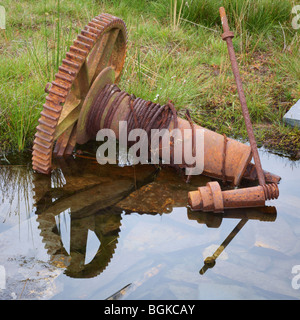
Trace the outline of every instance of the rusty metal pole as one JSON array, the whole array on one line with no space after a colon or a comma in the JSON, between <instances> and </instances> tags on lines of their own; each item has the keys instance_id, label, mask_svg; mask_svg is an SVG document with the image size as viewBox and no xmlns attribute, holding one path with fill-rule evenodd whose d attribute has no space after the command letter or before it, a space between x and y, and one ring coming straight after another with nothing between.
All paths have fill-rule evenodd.
<instances>
[{"instance_id":1,"label":"rusty metal pole","mask_svg":"<svg viewBox=\"0 0 300 320\"><path fill-rule=\"evenodd\" d=\"M233 73L235 78L236 83L243 114L250 143L258 177L259 183L261 185L265 185L265 177L262 168L253 131L252 125L248 109L244 92L237 62L233 46L232 39L234 37L234 33L229 30L228 22L224 8L221 6L219 10L224 33L222 34L222 38L227 44L230 59Z\"/></svg>"},{"instance_id":2,"label":"rusty metal pole","mask_svg":"<svg viewBox=\"0 0 300 320\"><path fill-rule=\"evenodd\" d=\"M188 196L190 205L192 210L211 211L216 213L223 212L225 208L240 208L264 206L266 200L277 199L279 195L279 191L277 183L280 179L275 179L275 183L266 184L266 179L261 164L254 135L252 126L240 75L236 59L232 41L234 34L229 29L229 28L225 10L222 6L219 10L224 33L222 35L222 39L226 41L231 62L232 68L236 83L243 114L250 143L252 154L255 164L256 171L260 186L234 190L222 191L218 183L219 182L209 182L205 187L201 187L196 191L189 192Z\"/></svg>"}]
</instances>

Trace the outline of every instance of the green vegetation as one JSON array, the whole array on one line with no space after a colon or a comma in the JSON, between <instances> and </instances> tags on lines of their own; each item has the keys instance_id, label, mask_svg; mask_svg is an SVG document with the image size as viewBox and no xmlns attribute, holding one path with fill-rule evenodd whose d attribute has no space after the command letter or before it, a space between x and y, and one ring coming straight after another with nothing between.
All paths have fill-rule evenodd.
<instances>
[{"instance_id":1,"label":"green vegetation","mask_svg":"<svg viewBox=\"0 0 300 320\"><path fill-rule=\"evenodd\" d=\"M0 4L6 8L6 30L0 30L0 152L21 151L30 149L40 112L45 99L44 87L46 83L52 80L68 48L79 31L95 16L103 12L108 12L123 19L127 25L129 38L127 58L120 84L121 88L138 96L163 103L170 99L174 102L180 114L184 115L184 109L188 108L194 121L202 126L238 139L246 139L247 135L225 42L221 40L222 31L218 9L222 4L226 10L230 27L235 33L234 43L249 109L253 123L258 144L294 157L300 149L300 131L284 125L281 117L300 97L300 65L299 61L300 31L292 29L291 22L294 15L291 11L296 2L289 0L274 1L268 0L190 0L186 1L176 0L108 0L104 1L94 0L22 0L18 1L0 0Z\"/></svg>"}]
</instances>

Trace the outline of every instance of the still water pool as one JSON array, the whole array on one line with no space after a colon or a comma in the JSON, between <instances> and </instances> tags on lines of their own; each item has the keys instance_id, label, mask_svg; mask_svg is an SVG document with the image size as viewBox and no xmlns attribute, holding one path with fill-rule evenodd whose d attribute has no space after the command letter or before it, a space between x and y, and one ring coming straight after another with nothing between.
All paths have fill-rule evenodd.
<instances>
[{"instance_id":1,"label":"still water pool","mask_svg":"<svg viewBox=\"0 0 300 320\"><path fill-rule=\"evenodd\" d=\"M158 170L151 166L120 167L116 166L101 166L92 158L79 157L58 164L51 177L33 173L30 164L23 163L9 164L5 160L0 168L0 298L4 300L17 299L101 299L154 300L244 299L300 299L300 161L296 161L260 150L263 168L282 177L279 187L280 193L279 199L267 202L267 208L228 210L223 214L212 214L190 211L187 204L187 193L211 180L206 177L193 177L190 184L186 184L174 169ZM204 265L204 259L215 252L220 253L214 266ZM221 243L223 251L219 252Z\"/></svg>"}]
</instances>

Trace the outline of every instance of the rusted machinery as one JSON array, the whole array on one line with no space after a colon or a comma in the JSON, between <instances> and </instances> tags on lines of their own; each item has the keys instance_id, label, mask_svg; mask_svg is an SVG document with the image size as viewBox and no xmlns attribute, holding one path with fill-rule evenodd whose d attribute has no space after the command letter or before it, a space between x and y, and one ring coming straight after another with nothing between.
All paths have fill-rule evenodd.
<instances>
[{"instance_id":1,"label":"rusted machinery","mask_svg":"<svg viewBox=\"0 0 300 320\"><path fill-rule=\"evenodd\" d=\"M186 129L196 129L201 127L191 123L190 119L187 120L177 117L176 109L171 101L163 105L144 100L121 90L117 85L120 78L126 55L127 32L125 23L120 19L108 14L101 14L92 20L77 37L59 68L54 81L46 85L47 97L42 111L34 141L32 162L34 170L41 173L50 174L52 167L52 153L59 157L71 155L76 144L83 144L90 140L94 140L99 129L106 128L111 128L119 139L119 121L127 121L129 131L136 128L141 128L148 132L152 129L166 129L171 130L177 128L183 132ZM231 182L234 186L238 186L243 178L254 180L258 178L263 189L271 194L265 193L264 199L276 198L278 194L277 184L281 177L262 171L257 152L251 138L251 147L242 143L204 128L204 167L203 174L212 178L221 179L225 182ZM227 208L226 204L221 205L224 196L218 187L214 184L210 184L209 189L211 193L209 200L213 199L214 206L201 205L203 192L196 191L197 195L189 194L190 203L191 207L197 210L212 208L217 211ZM231 40L232 34L224 29L223 38ZM274 183L274 187L264 187L264 181ZM194 136L193 132L187 140L191 140L193 145ZM249 191L243 190L242 195L246 193L246 199ZM255 165L249 162L254 157ZM259 199L258 205L262 205L263 201ZM196 205L192 202L197 198ZM184 164L179 168L185 168Z\"/></svg>"},{"instance_id":2,"label":"rusted machinery","mask_svg":"<svg viewBox=\"0 0 300 320\"><path fill-rule=\"evenodd\" d=\"M253 156L260 186L251 188L241 189L222 192L218 182L214 182L208 183L206 187L198 188L198 191L189 193L189 202L192 208L196 210L212 211L217 212L223 212L225 208L234 208L238 207L242 208L247 207L257 207L265 205L265 201L278 198L279 192L277 181L267 185L264 172L263 172L254 135L251 121L247 106L246 100L238 67L233 47L232 39L235 35L229 29L225 9L221 6L220 11L221 20L224 32L222 35L222 39L226 41L230 58L232 69L235 79L246 127Z\"/></svg>"}]
</instances>

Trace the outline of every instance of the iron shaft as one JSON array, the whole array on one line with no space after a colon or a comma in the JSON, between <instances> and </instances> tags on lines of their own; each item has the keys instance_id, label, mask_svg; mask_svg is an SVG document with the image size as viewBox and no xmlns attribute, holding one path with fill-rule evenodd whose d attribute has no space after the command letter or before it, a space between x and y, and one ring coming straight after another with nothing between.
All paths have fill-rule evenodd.
<instances>
[{"instance_id":1,"label":"iron shaft","mask_svg":"<svg viewBox=\"0 0 300 320\"><path fill-rule=\"evenodd\" d=\"M234 50L232 40L233 36L234 37L233 33L229 29L227 17L225 11L225 10L222 6L219 11L220 11L221 20L223 28L224 34L223 32L222 38L227 44L228 51L231 63L232 69L235 79L238 93L242 109L242 111L252 151L255 165L256 166L259 183L261 185L265 185L265 178L261 164L260 158L258 153L257 146L254 134L250 117L245 96L243 88L242 81L239 70Z\"/></svg>"}]
</instances>

